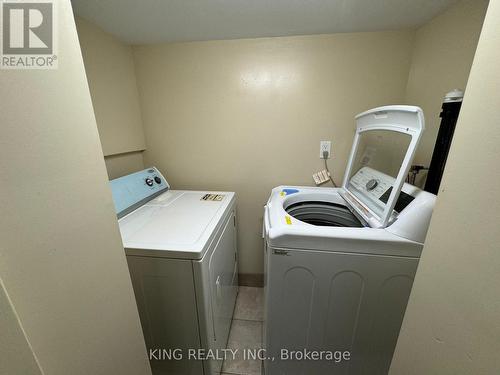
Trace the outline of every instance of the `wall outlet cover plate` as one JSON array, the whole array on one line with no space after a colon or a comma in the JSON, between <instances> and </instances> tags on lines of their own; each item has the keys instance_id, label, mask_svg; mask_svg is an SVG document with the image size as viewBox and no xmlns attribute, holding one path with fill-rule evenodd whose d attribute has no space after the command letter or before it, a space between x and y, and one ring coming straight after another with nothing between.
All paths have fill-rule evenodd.
<instances>
[{"instance_id":1,"label":"wall outlet cover plate","mask_svg":"<svg viewBox=\"0 0 500 375\"><path fill-rule=\"evenodd\" d=\"M331 141L320 141L320 158L323 159L323 153L325 150L328 154L327 158L330 158L331 156Z\"/></svg>"}]
</instances>

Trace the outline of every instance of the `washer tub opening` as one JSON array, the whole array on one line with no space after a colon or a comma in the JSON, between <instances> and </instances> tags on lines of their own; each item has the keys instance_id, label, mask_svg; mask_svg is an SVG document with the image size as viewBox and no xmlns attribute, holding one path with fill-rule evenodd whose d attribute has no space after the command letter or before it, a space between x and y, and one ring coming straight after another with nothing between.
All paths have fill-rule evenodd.
<instances>
[{"instance_id":1,"label":"washer tub opening","mask_svg":"<svg viewBox=\"0 0 500 375\"><path fill-rule=\"evenodd\" d=\"M357 218L346 206L337 203L321 201L302 201L293 203L285 207L286 212L298 220L312 225L321 226L346 227L363 227L362 223Z\"/></svg>"}]
</instances>

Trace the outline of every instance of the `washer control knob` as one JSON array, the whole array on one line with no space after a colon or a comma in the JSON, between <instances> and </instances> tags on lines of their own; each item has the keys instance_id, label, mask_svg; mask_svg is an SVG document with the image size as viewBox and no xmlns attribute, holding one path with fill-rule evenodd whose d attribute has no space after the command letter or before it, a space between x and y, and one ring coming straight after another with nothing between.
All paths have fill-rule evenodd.
<instances>
[{"instance_id":1,"label":"washer control knob","mask_svg":"<svg viewBox=\"0 0 500 375\"><path fill-rule=\"evenodd\" d=\"M145 179L146 184L151 187L154 184L153 179L152 179L148 177L148 178Z\"/></svg>"},{"instance_id":2,"label":"washer control knob","mask_svg":"<svg viewBox=\"0 0 500 375\"><path fill-rule=\"evenodd\" d=\"M160 177L156 176L155 175L154 180L157 184L161 184L162 181Z\"/></svg>"},{"instance_id":3,"label":"washer control knob","mask_svg":"<svg viewBox=\"0 0 500 375\"><path fill-rule=\"evenodd\" d=\"M366 188L369 192L370 191L376 188L378 184L378 181L375 179L370 179L366 184Z\"/></svg>"}]
</instances>

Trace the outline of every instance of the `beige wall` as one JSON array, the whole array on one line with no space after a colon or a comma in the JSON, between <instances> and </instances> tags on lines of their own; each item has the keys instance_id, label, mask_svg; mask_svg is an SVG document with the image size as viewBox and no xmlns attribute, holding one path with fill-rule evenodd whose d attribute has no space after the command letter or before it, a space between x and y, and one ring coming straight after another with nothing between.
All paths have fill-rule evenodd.
<instances>
[{"instance_id":1,"label":"beige wall","mask_svg":"<svg viewBox=\"0 0 500 375\"><path fill-rule=\"evenodd\" d=\"M0 347L0 374L42 375L42 371L32 350L19 321L16 312L9 299L6 291L0 278L0 330L1 334Z\"/></svg>"},{"instance_id":2,"label":"beige wall","mask_svg":"<svg viewBox=\"0 0 500 375\"><path fill-rule=\"evenodd\" d=\"M497 170L500 157L500 115L499 111L500 95L500 0L491 0L473 63L462 109L429 233L417 274L391 370L390 375L408 375L437 374L441 375L498 374L500 367L500 306L499 302L500 268L500 233L498 227L500 220L500 175Z\"/></svg>"},{"instance_id":3,"label":"beige wall","mask_svg":"<svg viewBox=\"0 0 500 375\"><path fill-rule=\"evenodd\" d=\"M109 157L105 157L105 163L108 174L109 180L119 177L144 169L143 151L139 151L137 152L133 152L107 156Z\"/></svg>"},{"instance_id":4,"label":"beige wall","mask_svg":"<svg viewBox=\"0 0 500 375\"><path fill-rule=\"evenodd\" d=\"M147 147L144 163L157 165L165 174L172 186L179 189L216 189L236 191L238 195L240 269L242 273L262 273L262 212L271 188L280 184L312 185L312 173L323 168L319 155L319 140L332 140L334 157L330 162L336 180L340 183L354 135L354 115L369 108L390 103L399 103L403 100L409 69L413 31L365 33L155 45L134 47L134 52Z\"/></svg>"},{"instance_id":5,"label":"beige wall","mask_svg":"<svg viewBox=\"0 0 500 375\"><path fill-rule=\"evenodd\" d=\"M413 105L418 105L424 110L426 121L426 129L415 159L415 163L429 166L440 122L439 116L443 99L445 94L455 88L465 89L487 5L487 0L465 0L458 3L417 30L406 94L406 102Z\"/></svg>"},{"instance_id":6,"label":"beige wall","mask_svg":"<svg viewBox=\"0 0 500 375\"><path fill-rule=\"evenodd\" d=\"M109 175L117 177L144 168L143 163L138 163L142 156L129 153L145 149L142 121L131 47L122 43L114 37L91 23L80 18L76 18L78 34L83 56L95 114L104 155L109 156L119 154L123 154L106 163Z\"/></svg>"},{"instance_id":7,"label":"beige wall","mask_svg":"<svg viewBox=\"0 0 500 375\"><path fill-rule=\"evenodd\" d=\"M35 354L43 373L53 375L108 375L112 374L147 375L150 371L135 301L115 215L77 37L69 0L59 0L58 11L59 69L53 70L0 70L0 122L1 126L0 149L0 273L3 284L0 288L0 302L3 306L1 316L9 320L8 326L17 331L11 342L20 353L26 353L29 342L33 354L26 357L26 372L18 368L9 374L37 374L33 358ZM3 313L17 314L18 328L11 325L13 319ZM10 298L7 306L5 290ZM2 328L1 345L5 339ZM26 335L22 339L21 328Z\"/></svg>"}]
</instances>

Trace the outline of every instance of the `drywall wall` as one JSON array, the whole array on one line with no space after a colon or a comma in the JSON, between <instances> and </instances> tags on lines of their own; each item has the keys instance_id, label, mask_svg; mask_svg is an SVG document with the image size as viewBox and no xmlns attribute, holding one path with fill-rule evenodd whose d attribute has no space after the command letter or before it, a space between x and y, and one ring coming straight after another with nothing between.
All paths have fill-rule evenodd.
<instances>
[{"instance_id":1,"label":"drywall wall","mask_svg":"<svg viewBox=\"0 0 500 375\"><path fill-rule=\"evenodd\" d=\"M403 102L408 74L414 33L410 31L363 33L150 45L133 47L147 147L144 156L146 165L157 165L175 189L207 189L236 191L238 195L238 242L240 254L240 272L247 274L261 274L263 269L261 232L263 207L272 188L280 184L311 185L313 172L323 169L323 161L319 159L319 140L332 140L334 157L329 162L337 183L341 182L354 134L354 117L357 113L376 106Z\"/></svg>"},{"instance_id":2,"label":"drywall wall","mask_svg":"<svg viewBox=\"0 0 500 375\"><path fill-rule=\"evenodd\" d=\"M29 343L43 373L53 375L111 375L151 375L138 314L115 215L75 26L69 0L57 1L58 70L0 70L0 196L0 274L11 305L25 334L26 340L16 343L21 353Z\"/></svg>"},{"instance_id":3,"label":"drywall wall","mask_svg":"<svg viewBox=\"0 0 500 375\"><path fill-rule=\"evenodd\" d=\"M500 0L491 0L472 67L462 108L427 240L419 267L391 368L390 375L409 375L438 374L442 375L497 374L500 367L500 320L500 306L498 292L500 281L500 234L498 227L500 220L500 177L497 166L500 156L500 118L498 104L500 100L500 22Z\"/></svg>"},{"instance_id":4,"label":"drywall wall","mask_svg":"<svg viewBox=\"0 0 500 375\"><path fill-rule=\"evenodd\" d=\"M439 116L443 99L445 94L455 88L465 89L487 6L487 0L463 0L452 6L446 11L417 30L414 47L406 94L406 102L420 107L424 110L426 121L426 129L415 158L415 163L429 166L440 122Z\"/></svg>"},{"instance_id":5,"label":"drywall wall","mask_svg":"<svg viewBox=\"0 0 500 375\"><path fill-rule=\"evenodd\" d=\"M42 372L38 364L35 356L24 333L15 311L9 299L6 291L0 278L0 330L1 334L0 347L0 374L42 375Z\"/></svg>"},{"instance_id":6,"label":"drywall wall","mask_svg":"<svg viewBox=\"0 0 500 375\"><path fill-rule=\"evenodd\" d=\"M144 169L144 162L143 158L142 151L137 151L139 152L134 152L112 155L105 157L105 161L106 167L108 174L109 180L119 177Z\"/></svg>"},{"instance_id":7,"label":"drywall wall","mask_svg":"<svg viewBox=\"0 0 500 375\"><path fill-rule=\"evenodd\" d=\"M77 17L76 21L78 33L94 110L104 155L106 156L143 150L145 146L135 73L131 47L122 43L112 36L86 20ZM137 160L131 159L131 163Z\"/></svg>"}]
</instances>

